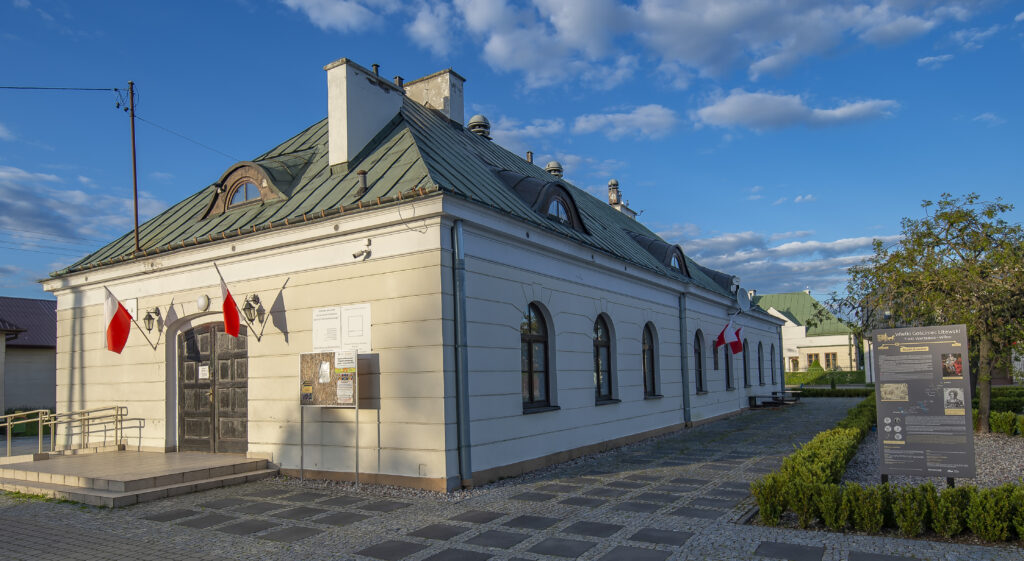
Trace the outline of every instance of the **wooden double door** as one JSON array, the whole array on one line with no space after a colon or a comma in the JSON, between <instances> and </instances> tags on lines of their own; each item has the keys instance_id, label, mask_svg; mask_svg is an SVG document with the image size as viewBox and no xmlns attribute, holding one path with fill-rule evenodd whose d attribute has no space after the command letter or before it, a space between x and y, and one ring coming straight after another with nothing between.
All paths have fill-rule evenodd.
<instances>
[{"instance_id":1,"label":"wooden double door","mask_svg":"<svg viewBox=\"0 0 1024 561\"><path fill-rule=\"evenodd\" d=\"M237 339L225 333L223 323L211 323L180 333L178 337L178 420L179 450L230 453L245 453L247 449L247 387L248 383L247 340L247 329L242 325Z\"/></svg>"}]
</instances>

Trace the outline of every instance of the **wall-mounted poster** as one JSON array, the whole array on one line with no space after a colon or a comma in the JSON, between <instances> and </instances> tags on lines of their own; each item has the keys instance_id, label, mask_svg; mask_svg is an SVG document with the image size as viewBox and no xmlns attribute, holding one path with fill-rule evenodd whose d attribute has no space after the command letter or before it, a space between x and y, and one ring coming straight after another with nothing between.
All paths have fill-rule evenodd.
<instances>
[{"instance_id":1,"label":"wall-mounted poster","mask_svg":"<svg viewBox=\"0 0 1024 561\"><path fill-rule=\"evenodd\" d=\"M877 385L878 436L881 449L880 473L963 478L974 477L976 472L971 411L971 390L969 383L968 345L966 327L962 325L877 330L872 335L876 349L874 356Z\"/></svg>"},{"instance_id":2,"label":"wall-mounted poster","mask_svg":"<svg viewBox=\"0 0 1024 561\"><path fill-rule=\"evenodd\" d=\"M357 398L356 388L357 380L357 354L353 351L339 350L330 352L304 353L300 355L300 404L307 406L334 407L355 407Z\"/></svg>"}]
</instances>

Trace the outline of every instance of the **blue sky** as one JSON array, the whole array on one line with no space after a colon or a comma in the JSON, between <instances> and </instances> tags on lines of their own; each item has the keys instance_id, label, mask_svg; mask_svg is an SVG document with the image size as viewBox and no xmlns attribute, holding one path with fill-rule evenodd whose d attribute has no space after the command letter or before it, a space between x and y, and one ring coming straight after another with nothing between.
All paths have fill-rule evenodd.
<instances>
[{"instance_id":1,"label":"blue sky","mask_svg":"<svg viewBox=\"0 0 1024 561\"><path fill-rule=\"evenodd\" d=\"M487 115L496 141L515 152L563 162L569 180L603 198L613 176L642 221L703 264L739 275L745 287L764 293L809 288L819 297L843 284L846 267L870 252L871 239L893 240L903 216L921 217L920 200L973 191L1019 205L1024 174L1024 2L863 1L826 3L792 0L587 0L479 1L317 0L172 2L0 0L0 85L111 88L137 83L139 190L143 220L216 180L233 162L254 157L327 115L325 64L344 56L410 80L450 66L466 77L466 113ZM112 92L53 92L0 90L0 295L48 297L35 282L131 228L131 169L128 120Z\"/></svg>"}]
</instances>

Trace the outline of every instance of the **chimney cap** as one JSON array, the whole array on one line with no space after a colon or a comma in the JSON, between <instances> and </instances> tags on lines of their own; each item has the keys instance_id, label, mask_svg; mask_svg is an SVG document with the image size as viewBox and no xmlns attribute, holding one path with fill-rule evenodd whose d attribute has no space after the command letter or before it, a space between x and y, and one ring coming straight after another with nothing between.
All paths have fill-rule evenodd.
<instances>
[{"instance_id":1,"label":"chimney cap","mask_svg":"<svg viewBox=\"0 0 1024 561\"><path fill-rule=\"evenodd\" d=\"M609 180L608 185L609 187L613 187L616 188L619 186L619 182L617 181L618 180L613 178Z\"/></svg>"},{"instance_id":2,"label":"chimney cap","mask_svg":"<svg viewBox=\"0 0 1024 561\"><path fill-rule=\"evenodd\" d=\"M545 171L549 173L558 177L562 177L563 172L563 168L559 161L551 160L545 167Z\"/></svg>"},{"instance_id":3,"label":"chimney cap","mask_svg":"<svg viewBox=\"0 0 1024 561\"><path fill-rule=\"evenodd\" d=\"M471 132L490 140L490 122L483 114L476 114L470 118L467 125L467 129Z\"/></svg>"}]
</instances>

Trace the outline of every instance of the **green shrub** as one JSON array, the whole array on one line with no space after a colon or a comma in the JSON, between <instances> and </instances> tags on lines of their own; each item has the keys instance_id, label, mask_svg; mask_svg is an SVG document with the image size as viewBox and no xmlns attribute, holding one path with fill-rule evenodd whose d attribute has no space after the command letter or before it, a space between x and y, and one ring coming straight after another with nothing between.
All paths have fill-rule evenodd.
<instances>
[{"instance_id":1,"label":"green shrub","mask_svg":"<svg viewBox=\"0 0 1024 561\"><path fill-rule=\"evenodd\" d=\"M885 520L883 493L880 486L872 486L865 488L855 484L850 484L844 494L844 501L849 507L854 529L869 533L876 533L883 527Z\"/></svg>"},{"instance_id":2,"label":"green shrub","mask_svg":"<svg viewBox=\"0 0 1024 561\"><path fill-rule=\"evenodd\" d=\"M937 510L938 494L935 485L929 481L917 487L921 494L921 498L927 510L924 523L926 532L929 528L933 529L933 522L935 514Z\"/></svg>"},{"instance_id":3,"label":"green shrub","mask_svg":"<svg viewBox=\"0 0 1024 561\"><path fill-rule=\"evenodd\" d=\"M786 510L785 489L782 475L776 472L768 474L752 483L751 490L758 504L762 521L769 526L778 526L782 513Z\"/></svg>"},{"instance_id":4,"label":"green shrub","mask_svg":"<svg viewBox=\"0 0 1024 561\"><path fill-rule=\"evenodd\" d=\"M837 484L831 483L820 485L816 497L817 507L825 526L834 531L843 531L847 525L848 511L843 499L844 497L843 487Z\"/></svg>"},{"instance_id":5,"label":"green shrub","mask_svg":"<svg viewBox=\"0 0 1024 561\"><path fill-rule=\"evenodd\" d=\"M968 510L976 491L973 486L954 488L945 488L939 493L936 507L932 517L932 527L934 531L946 538L951 538L959 534L965 529Z\"/></svg>"},{"instance_id":6,"label":"green shrub","mask_svg":"<svg viewBox=\"0 0 1024 561\"><path fill-rule=\"evenodd\" d=\"M819 360L816 360L808 367L807 372L808 375L821 375L825 373L825 371L821 364Z\"/></svg>"},{"instance_id":7,"label":"green shrub","mask_svg":"<svg viewBox=\"0 0 1024 561\"><path fill-rule=\"evenodd\" d=\"M1014 485L1005 485L1000 487L980 490L973 496L968 508L967 525L974 534L983 540L995 542L1007 540L1010 534L1009 530L1013 513L1011 499Z\"/></svg>"},{"instance_id":8,"label":"green shrub","mask_svg":"<svg viewBox=\"0 0 1024 561\"><path fill-rule=\"evenodd\" d=\"M797 523L800 528L806 528L817 518L818 512L817 506L815 498L821 485L791 477L786 483L786 502L788 506L797 516Z\"/></svg>"},{"instance_id":9,"label":"green shrub","mask_svg":"<svg viewBox=\"0 0 1024 561\"><path fill-rule=\"evenodd\" d=\"M1016 429L1017 414L1010 411L993 411L990 415L990 427L992 432L997 432L1012 436Z\"/></svg>"},{"instance_id":10,"label":"green shrub","mask_svg":"<svg viewBox=\"0 0 1024 561\"><path fill-rule=\"evenodd\" d=\"M785 372L785 380L787 385L821 385L828 384L832 380L839 384L864 384L866 378L863 370L856 370L852 371L809 372Z\"/></svg>"},{"instance_id":11,"label":"green shrub","mask_svg":"<svg viewBox=\"0 0 1024 561\"><path fill-rule=\"evenodd\" d=\"M972 420L973 430L978 432L979 428L979 412L977 408L972 408Z\"/></svg>"},{"instance_id":12,"label":"green shrub","mask_svg":"<svg viewBox=\"0 0 1024 561\"><path fill-rule=\"evenodd\" d=\"M800 396L809 398L818 397L863 397L872 396L875 391L871 388L848 388L828 389L806 388L801 390Z\"/></svg>"},{"instance_id":13,"label":"green shrub","mask_svg":"<svg viewBox=\"0 0 1024 561\"><path fill-rule=\"evenodd\" d=\"M891 490L892 502L892 509L896 526L902 535L908 537L916 537L925 531L928 514L928 506L924 499L925 495L918 487L910 486L899 487Z\"/></svg>"},{"instance_id":14,"label":"green shrub","mask_svg":"<svg viewBox=\"0 0 1024 561\"><path fill-rule=\"evenodd\" d=\"M1024 537L1024 485L1016 485L1013 490L1011 497L1011 501L1013 510L1013 526L1016 531L1018 537Z\"/></svg>"},{"instance_id":15,"label":"green shrub","mask_svg":"<svg viewBox=\"0 0 1024 561\"><path fill-rule=\"evenodd\" d=\"M1024 415L1016 415L1016 429L1018 434L1024 436Z\"/></svg>"}]
</instances>

